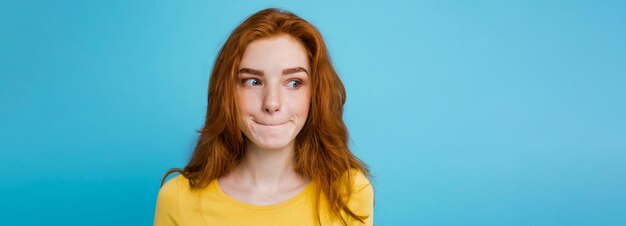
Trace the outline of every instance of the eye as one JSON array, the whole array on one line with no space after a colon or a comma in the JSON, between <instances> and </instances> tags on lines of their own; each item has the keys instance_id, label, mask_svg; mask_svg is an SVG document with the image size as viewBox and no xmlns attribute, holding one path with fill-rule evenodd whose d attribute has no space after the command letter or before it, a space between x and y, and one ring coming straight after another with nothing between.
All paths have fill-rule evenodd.
<instances>
[{"instance_id":1,"label":"eye","mask_svg":"<svg viewBox=\"0 0 626 226\"><path fill-rule=\"evenodd\" d=\"M248 86L248 87L261 85L261 84L260 80L259 80L255 78L248 78L246 79L242 79L242 82L244 86Z\"/></svg>"},{"instance_id":2,"label":"eye","mask_svg":"<svg viewBox=\"0 0 626 226\"><path fill-rule=\"evenodd\" d=\"M297 80L293 80L288 82L288 86L293 88L297 88L301 86L301 82Z\"/></svg>"}]
</instances>

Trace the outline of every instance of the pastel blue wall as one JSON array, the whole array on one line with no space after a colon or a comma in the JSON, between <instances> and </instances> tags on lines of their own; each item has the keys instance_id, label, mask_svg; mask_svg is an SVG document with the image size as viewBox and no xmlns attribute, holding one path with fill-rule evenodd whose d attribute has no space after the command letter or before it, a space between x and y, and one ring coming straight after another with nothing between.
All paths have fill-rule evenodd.
<instances>
[{"instance_id":1,"label":"pastel blue wall","mask_svg":"<svg viewBox=\"0 0 626 226\"><path fill-rule=\"evenodd\" d=\"M183 167L190 154L205 113L208 77L214 58L231 30L247 16L261 9L273 6L291 10L316 25L325 37L335 65L348 90L345 118L350 130L353 151L372 167L376 195L375 224L383 225L626 225L626 4L622 1L446 1L324 2L220 3L197 1L2 1L0 7L0 218L3 225L151 225L160 178L169 167Z\"/></svg>"}]
</instances>

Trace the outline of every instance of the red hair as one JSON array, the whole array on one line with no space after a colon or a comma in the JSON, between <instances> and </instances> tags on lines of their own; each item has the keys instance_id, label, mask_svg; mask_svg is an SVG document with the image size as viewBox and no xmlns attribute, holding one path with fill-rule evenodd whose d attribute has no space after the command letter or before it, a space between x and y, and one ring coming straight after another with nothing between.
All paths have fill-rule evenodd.
<instances>
[{"instance_id":1,"label":"red hair","mask_svg":"<svg viewBox=\"0 0 626 226\"><path fill-rule=\"evenodd\" d=\"M232 32L216 58L209 82L208 104L204 128L196 132L200 133L193 155L184 169L170 169L163 177L162 184L170 173L178 172L188 178L192 189L205 187L213 180L225 175L238 164L244 155L244 135L240 128L241 121L238 112L236 93L236 78L241 59L246 48L252 41L284 34L289 35L299 41L306 48L310 65L311 87L311 99L308 117L303 128L295 139L294 167L297 173L317 183L318 205L321 191L328 201L331 213L339 217L345 225L347 221L338 213L342 210L351 217L361 222L369 216L359 216L349 209L344 198L350 194L342 194L342 188L353 191L349 170L356 169L363 173L366 177L370 176L368 166L352 154L348 146L348 131L342 119L343 109L346 99L346 92L342 82L332 66L330 58L321 34L316 28L305 20L290 12L273 8L269 8L258 12L250 16Z\"/></svg>"}]
</instances>

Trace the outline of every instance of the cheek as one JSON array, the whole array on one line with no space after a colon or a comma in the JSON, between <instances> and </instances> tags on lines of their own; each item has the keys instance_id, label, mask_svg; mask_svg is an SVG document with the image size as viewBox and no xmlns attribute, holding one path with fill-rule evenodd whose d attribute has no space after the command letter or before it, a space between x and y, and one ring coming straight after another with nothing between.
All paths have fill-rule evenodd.
<instances>
[{"instance_id":1,"label":"cheek","mask_svg":"<svg viewBox=\"0 0 626 226\"><path fill-rule=\"evenodd\" d=\"M256 95L249 95L251 94L247 92L243 92L239 91L237 96L238 100L238 105L240 113L249 113L254 106L253 105L259 101L255 99ZM242 114L243 117L246 114Z\"/></svg>"},{"instance_id":2,"label":"cheek","mask_svg":"<svg viewBox=\"0 0 626 226\"><path fill-rule=\"evenodd\" d=\"M298 96L298 97L294 103L293 109L297 114L301 116L305 116L308 114L310 103L310 95L306 94L304 95Z\"/></svg>"}]
</instances>

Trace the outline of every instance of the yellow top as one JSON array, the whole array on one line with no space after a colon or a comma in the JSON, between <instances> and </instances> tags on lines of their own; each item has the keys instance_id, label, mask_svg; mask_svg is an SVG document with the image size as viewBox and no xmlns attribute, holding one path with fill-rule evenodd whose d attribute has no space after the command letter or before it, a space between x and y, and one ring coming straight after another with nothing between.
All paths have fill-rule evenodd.
<instances>
[{"instance_id":1,"label":"yellow top","mask_svg":"<svg viewBox=\"0 0 626 226\"><path fill-rule=\"evenodd\" d=\"M317 217L315 209L315 182L310 182L302 192L286 201L277 204L267 205L253 205L239 201L229 196L220 189L218 182L214 180L204 188L196 190L191 190L187 179L181 174L165 182L158 194L154 219L154 226L164 226L183 225L187 226L204 225L225 225L229 226L248 225L262 226L267 225L317 225ZM363 224L341 211L341 215L347 220L348 225L373 225L374 192L369 180L359 170L351 170L354 179L352 195L348 202L349 208L357 215L369 215ZM341 220L330 215L328 204L322 193L319 208L321 225L343 225Z\"/></svg>"}]
</instances>

